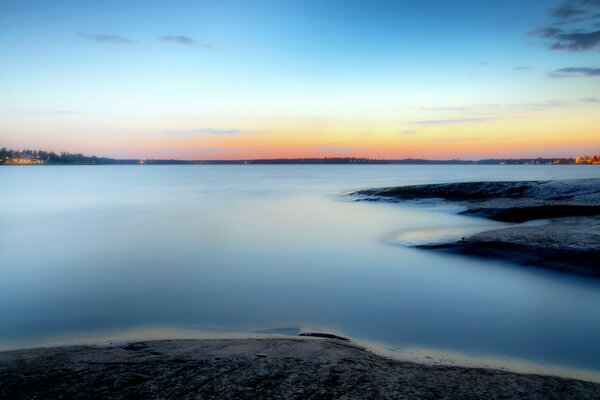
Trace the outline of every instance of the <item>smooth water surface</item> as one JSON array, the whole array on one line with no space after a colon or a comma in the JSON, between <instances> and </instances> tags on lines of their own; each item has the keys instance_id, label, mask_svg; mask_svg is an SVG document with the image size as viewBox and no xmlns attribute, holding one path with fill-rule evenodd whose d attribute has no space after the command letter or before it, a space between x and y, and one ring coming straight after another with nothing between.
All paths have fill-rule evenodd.
<instances>
[{"instance_id":1,"label":"smooth water surface","mask_svg":"<svg viewBox=\"0 0 600 400\"><path fill-rule=\"evenodd\" d=\"M471 229L495 222L453 214L451 207L350 201L344 192L371 187L456 181L546 179L600 177L600 166L439 166L363 165L295 166L291 165L233 166L45 166L0 168L0 344L104 330L149 326L244 331L262 328L307 327L330 330L393 347L434 348L471 355L512 357L540 363L600 370L600 281L537 269L516 266L497 261L423 251L403 246L394 239L409 231Z\"/></svg>"}]
</instances>

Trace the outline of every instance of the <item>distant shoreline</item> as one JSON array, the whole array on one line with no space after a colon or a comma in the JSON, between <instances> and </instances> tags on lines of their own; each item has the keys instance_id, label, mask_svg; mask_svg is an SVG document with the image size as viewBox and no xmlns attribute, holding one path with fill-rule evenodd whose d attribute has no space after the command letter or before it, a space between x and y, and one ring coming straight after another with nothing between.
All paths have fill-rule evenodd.
<instances>
[{"instance_id":1,"label":"distant shoreline","mask_svg":"<svg viewBox=\"0 0 600 400\"><path fill-rule=\"evenodd\" d=\"M479 166L487 165L600 165L600 164L578 163L569 160L543 159L496 159L474 160L436 160L414 159L391 160L340 158L325 158L323 159L261 159L239 160L173 160L151 159L140 160L132 159L108 159L84 161L62 162L25 161L5 162L0 162L0 166L62 165L475 165Z\"/></svg>"},{"instance_id":2,"label":"distant shoreline","mask_svg":"<svg viewBox=\"0 0 600 400\"><path fill-rule=\"evenodd\" d=\"M189 164L196 165L246 165L250 164L259 165L277 165L286 164L301 165L305 164L312 165L343 164L372 164L393 165L397 164L416 165L575 165L582 164L587 165L596 164L600 165L600 156L570 158L566 157L505 158L497 158L474 160L448 159L444 160L419 159L415 158L395 159L377 159L362 157L309 157L287 158L251 159L221 160L188 160L166 159L118 159L106 157L90 156L79 153L56 152L40 150L10 150L3 147L0 151L0 165L109 165L113 164L122 165L148 164L153 165Z\"/></svg>"}]
</instances>

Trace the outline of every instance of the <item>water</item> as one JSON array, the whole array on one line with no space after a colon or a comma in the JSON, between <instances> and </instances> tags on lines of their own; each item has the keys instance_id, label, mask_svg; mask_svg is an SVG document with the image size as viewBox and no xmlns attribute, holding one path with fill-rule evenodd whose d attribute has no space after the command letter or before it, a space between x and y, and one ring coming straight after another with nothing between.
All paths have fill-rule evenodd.
<instances>
[{"instance_id":1,"label":"water","mask_svg":"<svg viewBox=\"0 0 600 400\"><path fill-rule=\"evenodd\" d=\"M349 201L343 194L358 189L382 186L456 181L546 179L600 177L600 168L592 166L238 166L49 166L0 168L0 345L105 330L130 329L143 326L242 331L275 328L313 328L335 332L397 348L429 348L475 356L510 357L534 362L600 371L600 281L537 269L520 267L493 260L450 255L405 247L396 239L411 231L422 232L441 227L441 232L456 234L457 229L471 230L495 223L480 219L456 215L451 208L437 205L393 204Z\"/></svg>"}]
</instances>

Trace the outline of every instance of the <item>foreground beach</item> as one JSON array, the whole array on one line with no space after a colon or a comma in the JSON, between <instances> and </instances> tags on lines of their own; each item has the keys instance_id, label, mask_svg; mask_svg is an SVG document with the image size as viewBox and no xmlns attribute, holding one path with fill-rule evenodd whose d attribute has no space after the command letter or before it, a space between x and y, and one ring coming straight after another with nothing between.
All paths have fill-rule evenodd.
<instances>
[{"instance_id":1,"label":"foreground beach","mask_svg":"<svg viewBox=\"0 0 600 400\"><path fill-rule=\"evenodd\" d=\"M487 399L594 399L600 397L600 384L549 376L524 374L489 369L426 365L392 360L376 355L353 344L338 340L314 338L261 339L165 340L138 342L117 346L73 346L0 352L0 399L45 398L282 398L309 399L344 398Z\"/></svg>"}]
</instances>

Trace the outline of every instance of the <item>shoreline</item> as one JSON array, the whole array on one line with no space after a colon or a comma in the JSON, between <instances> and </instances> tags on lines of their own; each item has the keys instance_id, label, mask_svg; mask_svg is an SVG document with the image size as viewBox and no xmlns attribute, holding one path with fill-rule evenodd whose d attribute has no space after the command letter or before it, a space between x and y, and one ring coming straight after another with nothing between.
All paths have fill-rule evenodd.
<instances>
[{"instance_id":1,"label":"shoreline","mask_svg":"<svg viewBox=\"0 0 600 400\"><path fill-rule=\"evenodd\" d=\"M78 347L119 347L138 342L185 340L195 340L199 341L214 340L330 340L341 343L346 343L383 358L398 362L412 363L427 366L488 369L519 374L529 374L556 377L586 381L600 384L600 371L577 367L562 366L505 356L470 355L454 351L414 346L392 347L378 342L361 340L330 330L322 330L318 332L335 332L323 335L338 337L342 340L312 336L316 330L305 330L293 328L275 329L259 329L248 331L214 331L172 328L157 326L149 326L141 328L122 331L99 332L66 336L44 340L21 341L6 345L0 346L0 355L12 352L29 351L42 351L50 349ZM289 330L298 333L274 333Z\"/></svg>"},{"instance_id":2,"label":"shoreline","mask_svg":"<svg viewBox=\"0 0 600 400\"><path fill-rule=\"evenodd\" d=\"M600 256L600 178L539 181L498 181L434 184L368 189L350 193L360 201L380 201L395 202L437 199L466 208L458 214L513 224L512 226L489 229L454 240L439 243L423 243L412 247L428 249L441 249L464 255L489 257L513 262L517 264L544 268L594 278L600 278L600 266L595 262ZM545 221L545 224L526 224L534 221Z\"/></svg>"},{"instance_id":3,"label":"shoreline","mask_svg":"<svg viewBox=\"0 0 600 400\"><path fill-rule=\"evenodd\" d=\"M122 343L110 346L78 346L28 349L0 352L0 398L29 398L41 395L48 397L172 397L305 398L396 398L406 396L413 398L520 398L543 399L594 398L600 395L600 384L592 382L546 375L516 373L497 369L423 364L390 359L356 344L334 339L303 337L269 338L160 340Z\"/></svg>"}]
</instances>

